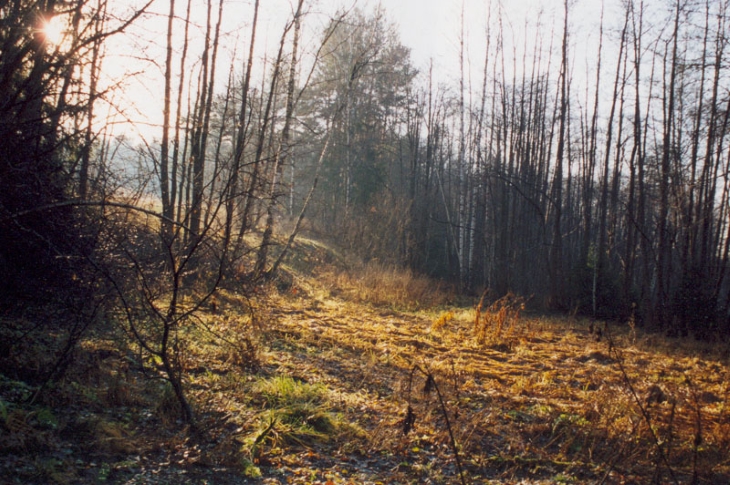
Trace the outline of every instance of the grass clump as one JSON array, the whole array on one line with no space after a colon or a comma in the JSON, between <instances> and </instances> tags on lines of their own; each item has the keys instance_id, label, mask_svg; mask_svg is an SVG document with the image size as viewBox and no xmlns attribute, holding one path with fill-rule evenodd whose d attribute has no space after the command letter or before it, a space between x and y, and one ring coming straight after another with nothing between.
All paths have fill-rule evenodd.
<instances>
[{"instance_id":1,"label":"grass clump","mask_svg":"<svg viewBox=\"0 0 730 485\"><path fill-rule=\"evenodd\" d=\"M326 386L320 383L310 384L298 379L286 376L278 376L271 379L262 380L258 382L254 389L257 394L268 403L273 406L280 407L296 406L304 404L315 404L320 405L325 403L329 392Z\"/></svg>"},{"instance_id":2,"label":"grass clump","mask_svg":"<svg viewBox=\"0 0 730 485\"><path fill-rule=\"evenodd\" d=\"M329 390L324 384L318 383L311 384L286 376L279 376L269 379L261 380L255 384L253 391L256 397L266 408L259 416L256 429L245 441L244 446L249 452L251 463L257 463L266 449L273 449L287 445L300 445L304 446L317 442L326 442L336 433L341 424L341 419L337 414L332 412L329 402Z\"/></svg>"},{"instance_id":3,"label":"grass clump","mask_svg":"<svg viewBox=\"0 0 730 485\"><path fill-rule=\"evenodd\" d=\"M431 326L431 330L436 332L440 331L450 322L454 320L454 310L450 310L441 313L434 321Z\"/></svg>"}]
</instances>

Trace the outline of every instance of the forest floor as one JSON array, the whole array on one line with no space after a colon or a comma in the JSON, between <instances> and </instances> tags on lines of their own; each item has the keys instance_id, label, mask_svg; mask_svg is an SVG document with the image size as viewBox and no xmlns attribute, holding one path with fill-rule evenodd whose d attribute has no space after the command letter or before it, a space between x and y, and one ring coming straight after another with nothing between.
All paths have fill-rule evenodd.
<instances>
[{"instance_id":1,"label":"forest floor","mask_svg":"<svg viewBox=\"0 0 730 485\"><path fill-rule=\"evenodd\" d=\"M186 388L199 421L195 432L183 426L172 392L156 374L159 363L143 360L133 346L119 348L120 335L113 329L85 341L64 380L46 389L29 405L37 388L0 373L0 483L229 484L452 484L465 483L534 484L571 483L620 484L667 483L730 484L730 389L727 344L710 345L647 334L627 324L599 324L576 318L536 316L520 312L520 300L492 302L477 312L478 301L460 302L445 289L401 272L349 267L327 248L309 241L301 244L283 277L249 300L222 290L191 327L180 331L178 354L184 368ZM33 357L34 347L28 344L23 351Z\"/></svg>"}]
</instances>

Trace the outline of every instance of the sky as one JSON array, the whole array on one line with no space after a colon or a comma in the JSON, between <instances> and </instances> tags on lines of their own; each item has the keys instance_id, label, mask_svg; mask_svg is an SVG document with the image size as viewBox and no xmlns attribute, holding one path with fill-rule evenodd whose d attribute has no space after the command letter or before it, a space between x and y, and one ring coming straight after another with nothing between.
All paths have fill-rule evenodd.
<instances>
[{"instance_id":1,"label":"sky","mask_svg":"<svg viewBox=\"0 0 730 485\"><path fill-rule=\"evenodd\" d=\"M479 78L483 63L489 0L305 0L310 12L305 21L305 33L311 50L316 43L316 37L339 8L355 5L366 12L380 4L386 9L388 19L397 25L402 43L410 48L413 65L422 72L427 72L431 61L436 82L455 84L459 78L459 45L463 7L467 54L472 76ZM161 120L166 16L169 6L169 0L155 0L148 15L125 34L117 37L110 43L104 73L108 86L123 79L123 89L116 92L114 101L124 112L116 114L117 120L126 131L129 125L122 120L129 119L137 124L137 134L151 140L158 133ZM243 57L247 52L253 8L253 0L224 0L223 48L216 83L222 92L232 63L236 74L243 71ZM540 10L545 32L555 22L557 32L561 29L564 0L491 0L493 10L501 3L508 36L519 43L524 35L533 35ZM293 12L295 0L262 0L257 40L257 67L263 71L261 59L274 56L283 27ZM580 40L575 47L584 47L589 44L585 39L594 38L600 10L599 0L572 0L572 26ZM205 0L194 0L192 37L202 38L205 21ZM114 3L122 13L146 2L142 0L125 0ZM202 46L191 45L187 72L194 72L193 58L199 55ZM184 17L185 0L177 0L177 14ZM176 48L180 48L182 28L178 23ZM606 3L621 3L612 0Z\"/></svg>"},{"instance_id":2,"label":"sky","mask_svg":"<svg viewBox=\"0 0 730 485\"><path fill-rule=\"evenodd\" d=\"M493 25L500 7L508 37L520 43L525 35L534 35L539 16L544 25L543 30L549 30L554 23L556 32L560 33L562 26L564 0L358 0L356 4L367 10L380 4L387 10L389 19L397 24L402 43L410 48L414 65L422 70L427 70L431 59L440 81L453 81L459 68L459 48L462 13L463 8L464 26L468 58L480 73L486 42L487 21L491 2ZM582 49L596 40L600 16L601 0L570 0L570 25L576 39L573 49ZM621 4L620 0L606 0L607 15L615 16L616 12L610 10ZM337 4L343 0L320 0L326 4Z\"/></svg>"}]
</instances>

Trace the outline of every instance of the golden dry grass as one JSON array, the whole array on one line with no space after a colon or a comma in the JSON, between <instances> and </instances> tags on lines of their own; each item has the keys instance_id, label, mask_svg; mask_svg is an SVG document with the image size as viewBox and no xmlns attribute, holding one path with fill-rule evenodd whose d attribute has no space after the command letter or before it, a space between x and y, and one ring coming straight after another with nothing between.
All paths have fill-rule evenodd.
<instances>
[{"instance_id":1,"label":"golden dry grass","mask_svg":"<svg viewBox=\"0 0 730 485\"><path fill-rule=\"evenodd\" d=\"M363 484L388 483L460 483L442 409L431 385L415 366L432 374L444 401L468 483L728 483L730 479L730 389L726 348L684 340L672 340L626 325L609 325L600 338L588 329L599 324L578 319L526 315L517 297L454 307L454 294L409 273L350 264L321 244L302 241L279 279L249 299L223 290L178 331L174 345L186 388L200 422L201 434L191 437L183 427L170 389L155 378L160 363L142 357L134 347L118 348L119 334L86 342L66 383L29 409L10 401L9 392L22 392L19 383L0 381L0 414L0 443L11 453L45 452L33 464L24 458L0 463L6 472L11 463L25 463L27 483L72 483L87 479L112 483L142 483L154 473L180 483L302 483ZM56 460L53 450L69 448L85 455L81 463ZM411 407L415 421L406 426L406 410ZM83 443L66 442L82 436Z\"/></svg>"},{"instance_id":2,"label":"golden dry grass","mask_svg":"<svg viewBox=\"0 0 730 485\"><path fill-rule=\"evenodd\" d=\"M395 291L393 305L378 297L374 306L363 301L364 290L352 291L353 276L340 275L328 281L319 281L337 297L324 297L316 290L272 297L271 334L304 350L293 360L289 350L269 353L269 361L285 361L279 372L304 374L350 395L366 394L365 407L380 419L360 422L370 435L367 452L399 457L412 465L402 471L415 482L425 477L448 484L455 479L451 460L444 464L452 473L450 477L418 465L420 456L447 450L449 441L435 400L414 390L425 382L407 384L411 369L417 364L433 372L443 390L470 480L545 480L549 482L644 483L656 480L662 483L722 483L730 476L730 420L727 358L717 348L688 341L669 340L626 326L609 326L600 341L589 330L590 322L576 319L519 315L523 305L516 299L502 300L479 311L475 308L447 308L438 311L400 312L392 308L420 308L420 298L410 303ZM413 403L418 418L414 432L403 437L401 426L407 403ZM387 270L378 279L374 273L359 281L399 281Z\"/></svg>"}]
</instances>

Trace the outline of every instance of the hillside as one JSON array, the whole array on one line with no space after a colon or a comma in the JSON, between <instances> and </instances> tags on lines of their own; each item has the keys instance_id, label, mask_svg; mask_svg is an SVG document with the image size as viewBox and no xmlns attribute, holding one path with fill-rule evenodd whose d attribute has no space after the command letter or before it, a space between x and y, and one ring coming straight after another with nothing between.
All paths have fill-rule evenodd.
<instances>
[{"instance_id":1,"label":"hillside","mask_svg":"<svg viewBox=\"0 0 730 485\"><path fill-rule=\"evenodd\" d=\"M4 350L0 360L0 473L3 483L102 483L313 484L452 483L470 483L730 483L730 391L727 348L646 334L632 326L528 314L520 298L462 302L435 283L401 272L347 263L323 244L300 241L281 276L248 299L221 290L178 341L186 388L198 419L198 430L184 429L173 393L158 376L160 363L140 358L139 348L118 345L124 339L113 325L83 342L63 380L42 389L8 369L44 365L42 348L53 335L16 339L19 344ZM12 333L11 317L3 315L3 332Z\"/></svg>"}]
</instances>

